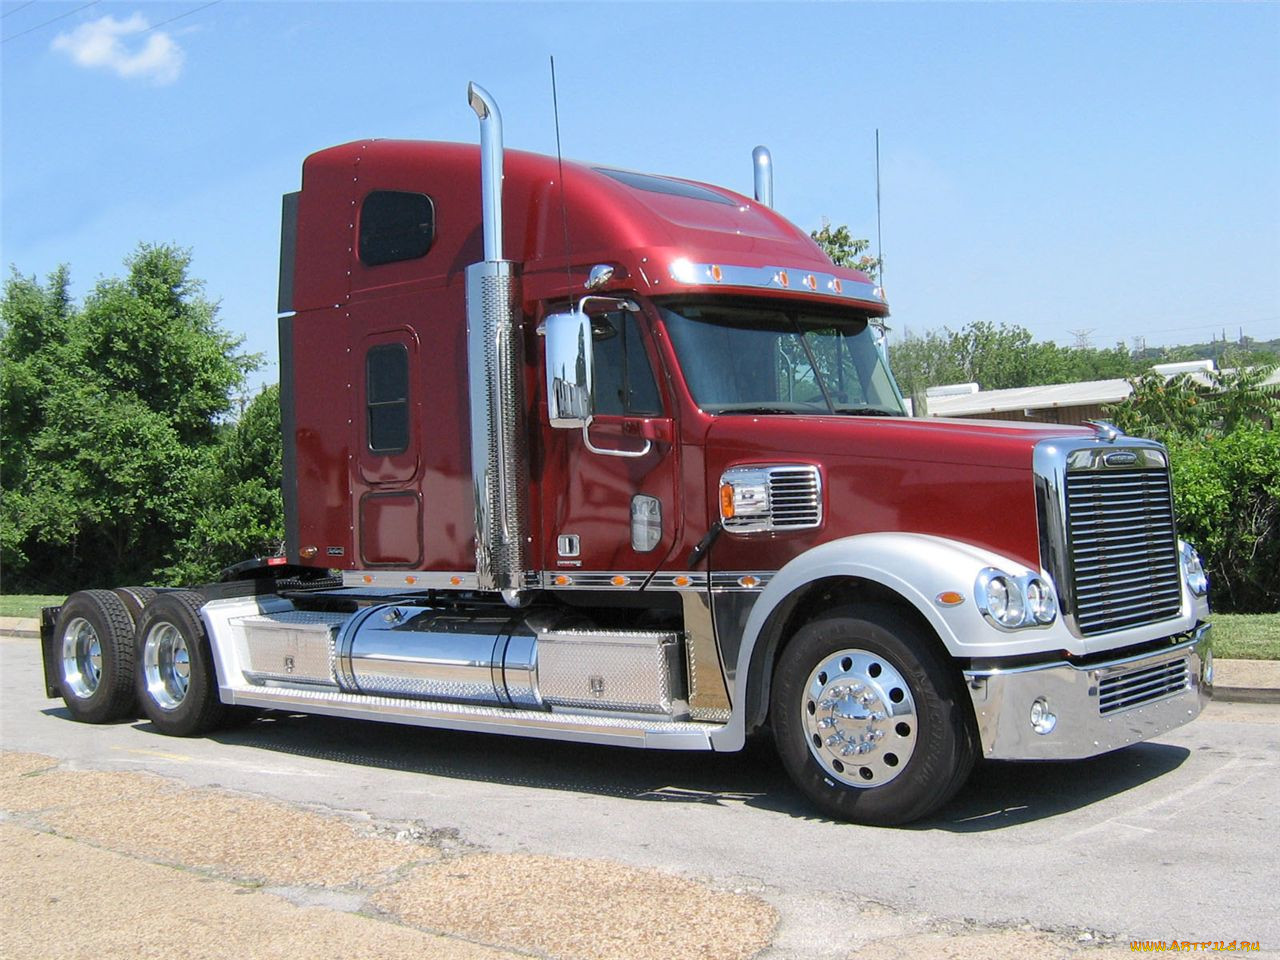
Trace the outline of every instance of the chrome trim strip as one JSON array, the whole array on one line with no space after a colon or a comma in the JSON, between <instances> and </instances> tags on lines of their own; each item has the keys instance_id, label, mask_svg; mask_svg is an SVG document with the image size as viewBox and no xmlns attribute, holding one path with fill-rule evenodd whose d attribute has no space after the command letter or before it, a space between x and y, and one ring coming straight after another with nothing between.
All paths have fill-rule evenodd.
<instances>
[{"instance_id":1,"label":"chrome trim strip","mask_svg":"<svg viewBox=\"0 0 1280 960\"><path fill-rule=\"evenodd\" d=\"M442 572L391 570L350 570L342 572L343 586L349 588L369 587L383 589L394 589L405 593L432 590L452 590L475 591L480 589L477 573L473 571Z\"/></svg>"},{"instance_id":2,"label":"chrome trim strip","mask_svg":"<svg viewBox=\"0 0 1280 960\"><path fill-rule=\"evenodd\" d=\"M710 735L721 727L717 724L563 713L535 713L528 710L379 697L314 690L249 689L235 687L230 690L232 704L275 709L290 709L305 713L405 723L423 726L632 747L691 750L711 750Z\"/></svg>"},{"instance_id":3,"label":"chrome trim strip","mask_svg":"<svg viewBox=\"0 0 1280 960\"><path fill-rule=\"evenodd\" d=\"M696 263L680 257L669 265L668 274L676 283L688 286L725 286L813 293L847 301L858 301L884 305L886 301L880 288L871 283L838 277L833 274L796 267L755 267L702 263Z\"/></svg>"}]
</instances>

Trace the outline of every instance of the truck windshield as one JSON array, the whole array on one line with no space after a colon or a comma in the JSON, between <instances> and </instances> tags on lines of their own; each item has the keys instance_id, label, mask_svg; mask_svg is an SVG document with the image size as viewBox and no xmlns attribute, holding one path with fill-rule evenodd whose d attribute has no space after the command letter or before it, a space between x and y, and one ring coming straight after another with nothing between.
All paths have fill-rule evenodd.
<instances>
[{"instance_id":1,"label":"truck windshield","mask_svg":"<svg viewBox=\"0 0 1280 960\"><path fill-rule=\"evenodd\" d=\"M683 303L658 307L680 360L685 378L698 406L708 413L727 414L775 413L784 414L906 415L902 400L865 317L827 314L798 309L719 303Z\"/></svg>"}]
</instances>

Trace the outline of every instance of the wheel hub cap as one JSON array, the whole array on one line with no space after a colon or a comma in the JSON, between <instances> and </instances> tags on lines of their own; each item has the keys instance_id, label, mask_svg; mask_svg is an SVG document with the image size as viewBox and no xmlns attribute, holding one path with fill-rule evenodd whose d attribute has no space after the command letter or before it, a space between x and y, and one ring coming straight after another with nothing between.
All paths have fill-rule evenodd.
<instances>
[{"instance_id":1,"label":"wheel hub cap","mask_svg":"<svg viewBox=\"0 0 1280 960\"><path fill-rule=\"evenodd\" d=\"M177 627L169 623L157 623L148 633L143 646L143 668L148 693L155 703L163 709L172 711L182 703L188 691L190 679L190 653L185 639Z\"/></svg>"},{"instance_id":2,"label":"wheel hub cap","mask_svg":"<svg viewBox=\"0 0 1280 960\"><path fill-rule=\"evenodd\" d=\"M914 701L904 677L884 658L859 649L842 650L821 662L809 676L801 707L811 753L828 774L848 786L864 788L886 784L902 772L915 749L917 720Z\"/></svg>"},{"instance_id":3,"label":"wheel hub cap","mask_svg":"<svg viewBox=\"0 0 1280 960\"><path fill-rule=\"evenodd\" d=\"M87 699L95 693L101 681L102 669L102 654L101 643L93 626L84 618L76 618L69 623L63 635L62 654L62 673L65 684L73 695L81 699Z\"/></svg>"}]
</instances>

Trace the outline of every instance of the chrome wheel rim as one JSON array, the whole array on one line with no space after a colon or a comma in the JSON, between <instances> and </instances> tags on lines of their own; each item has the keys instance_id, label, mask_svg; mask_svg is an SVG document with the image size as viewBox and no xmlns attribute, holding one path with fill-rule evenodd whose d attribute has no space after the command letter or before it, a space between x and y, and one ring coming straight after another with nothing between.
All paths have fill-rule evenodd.
<instances>
[{"instance_id":1,"label":"chrome wheel rim","mask_svg":"<svg viewBox=\"0 0 1280 960\"><path fill-rule=\"evenodd\" d=\"M849 787L864 788L883 786L902 773L915 750L917 734L917 714L911 691L901 673L885 658L860 649L845 649L826 658L813 669L805 686L801 710L810 752L830 777Z\"/></svg>"},{"instance_id":2,"label":"chrome wheel rim","mask_svg":"<svg viewBox=\"0 0 1280 960\"><path fill-rule=\"evenodd\" d=\"M143 671L148 695L161 709L170 710L177 708L186 697L190 680L190 656L186 641L177 627L170 623L161 622L151 627L146 636L143 647Z\"/></svg>"},{"instance_id":3,"label":"chrome wheel rim","mask_svg":"<svg viewBox=\"0 0 1280 960\"><path fill-rule=\"evenodd\" d=\"M94 627L84 618L75 618L69 622L63 636L62 649L62 674L65 686L76 698L87 699L97 691L101 680L102 668L102 657L101 642Z\"/></svg>"}]
</instances>

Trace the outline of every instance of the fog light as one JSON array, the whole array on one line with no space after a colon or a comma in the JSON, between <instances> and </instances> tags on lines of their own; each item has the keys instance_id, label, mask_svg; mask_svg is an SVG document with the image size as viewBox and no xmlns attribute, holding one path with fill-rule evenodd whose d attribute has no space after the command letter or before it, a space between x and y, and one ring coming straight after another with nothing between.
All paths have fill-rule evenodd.
<instances>
[{"instance_id":1,"label":"fog light","mask_svg":"<svg viewBox=\"0 0 1280 960\"><path fill-rule=\"evenodd\" d=\"M1052 732L1056 725L1056 715L1050 712L1047 700L1042 697L1036 699L1030 707L1030 722L1033 729L1037 734L1046 735Z\"/></svg>"}]
</instances>

